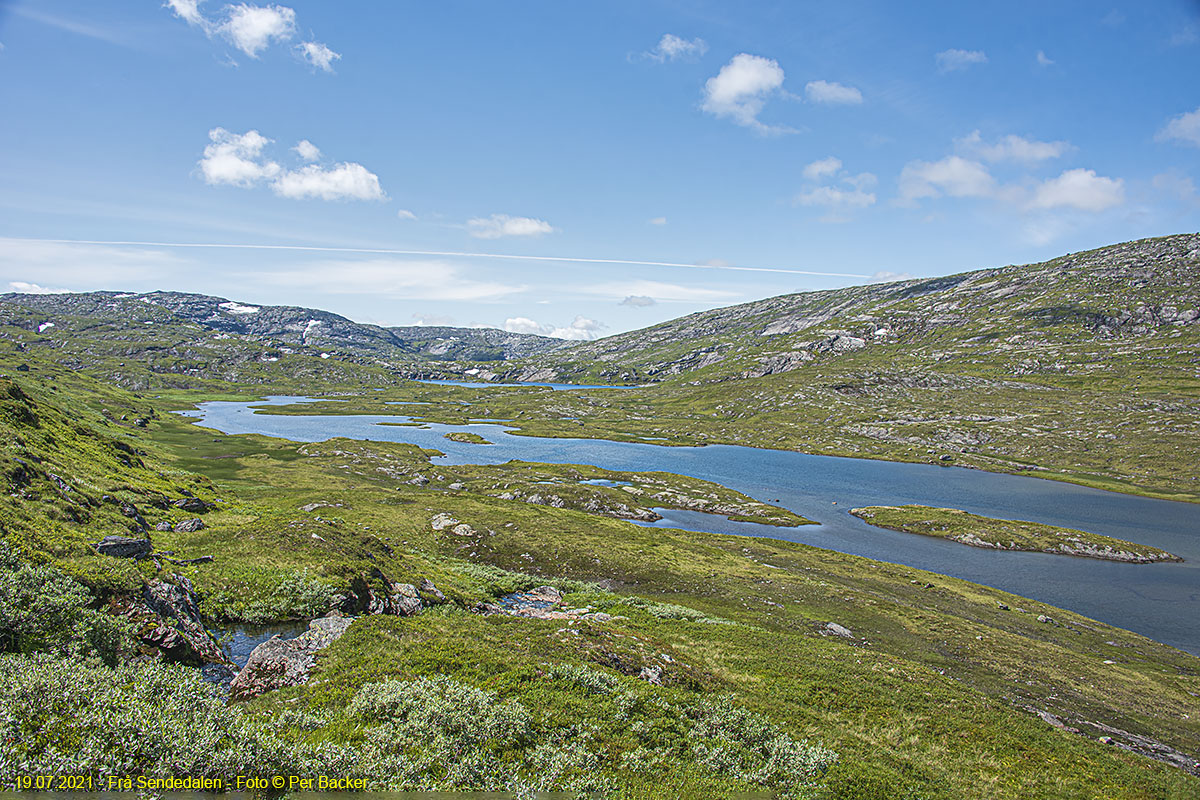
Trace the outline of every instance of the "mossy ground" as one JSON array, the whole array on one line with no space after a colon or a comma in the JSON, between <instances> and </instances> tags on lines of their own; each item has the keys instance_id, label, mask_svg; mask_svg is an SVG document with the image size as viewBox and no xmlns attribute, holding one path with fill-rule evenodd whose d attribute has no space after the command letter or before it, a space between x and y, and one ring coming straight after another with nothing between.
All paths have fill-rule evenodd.
<instances>
[{"instance_id":1,"label":"mossy ground","mask_svg":"<svg viewBox=\"0 0 1200 800\"><path fill-rule=\"evenodd\" d=\"M198 533L153 532L155 545L186 558L212 554L214 562L179 568L195 585L211 618L244 618L250 601L276 603L280 616L292 613L279 588L297 574L336 587L377 567L395 581L433 580L453 602L410 619L363 617L321 659L313 683L265 695L249 707L266 715L297 708L334 711L328 725L295 728L294 737L351 743L365 735L354 720L338 712L364 683L442 674L499 693L564 724L594 726L602 773L612 778L614 797L734 797L748 786L675 763L643 773L618 769L622 755L643 746L667 747L670 731L655 732L653 713L636 729L613 723L606 698L567 690L542 676L556 664L587 664L662 702L693 704L715 694L730 694L739 706L764 714L794 738L819 742L839 754L825 780L824 797L1193 797L1199 780L1165 764L1050 727L1025 709L1034 708L1073 721L1101 722L1200 756L1200 660L1133 634L1000 591L910 568L779 541L644 528L597 514L494 497L481 490L484 481L504 478L504 464L486 475L439 465L445 481L415 486L363 463L422 463L425 454L379 443L344 443L361 463L357 466L333 444L302 445L261 437L216 435L168 412L179 399L137 397L49 363L36 363L18 384L39 415L37 426L20 417L28 402L11 398L4 424L9 457L42 458L26 496L1 498L3 536L30 557L54 561L102 594L134 590L154 566L98 557L85 546L108 532L128 532L128 520L112 502L67 504L42 473L52 470L91 499L122 492L152 523L186 516L149 500L189 492L216 504ZM569 592L565 602L605 610L614 619L576 623L479 616L467 610L477 601L551 580ZM470 525L470 535L434 530L430 519L443 512ZM564 468L517 464L508 477L517 483ZM646 665L663 669L662 688L635 678ZM116 441L134 449L138 462L123 463ZM829 634L828 621L850 629L853 639ZM61 509L78 505L92 516L76 520Z\"/></svg>"},{"instance_id":2,"label":"mossy ground","mask_svg":"<svg viewBox=\"0 0 1200 800\"><path fill-rule=\"evenodd\" d=\"M996 519L968 513L960 510L916 505L898 506L873 506L851 509L850 513L869 524L898 531L950 539L969 545L1002 549L1054 553L1129 561L1180 561L1178 557L1154 547L1069 528L1032 522Z\"/></svg>"}]
</instances>

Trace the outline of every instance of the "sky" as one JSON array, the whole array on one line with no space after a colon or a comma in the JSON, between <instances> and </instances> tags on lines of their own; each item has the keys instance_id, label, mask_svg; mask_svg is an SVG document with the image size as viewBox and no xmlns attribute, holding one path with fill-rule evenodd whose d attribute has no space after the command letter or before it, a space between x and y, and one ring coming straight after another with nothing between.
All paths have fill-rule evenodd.
<instances>
[{"instance_id":1,"label":"sky","mask_svg":"<svg viewBox=\"0 0 1200 800\"><path fill-rule=\"evenodd\" d=\"M577 339L598 338L706 309L782 294L1031 262L1131 239L1200 230L1200 2L1193 0L986 2L680 2L665 0L495 3L440 1L231 3L215 0L0 0L0 291L175 290L217 295L246 303L315 307L376 324L484 326Z\"/></svg>"}]
</instances>

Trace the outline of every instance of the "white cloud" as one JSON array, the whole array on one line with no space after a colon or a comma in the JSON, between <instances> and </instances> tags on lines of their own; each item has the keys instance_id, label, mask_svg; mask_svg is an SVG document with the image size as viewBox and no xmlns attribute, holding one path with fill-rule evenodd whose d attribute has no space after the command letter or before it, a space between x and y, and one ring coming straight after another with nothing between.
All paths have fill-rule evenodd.
<instances>
[{"instance_id":1,"label":"white cloud","mask_svg":"<svg viewBox=\"0 0 1200 800\"><path fill-rule=\"evenodd\" d=\"M1073 169L1065 171L1057 178L1046 180L1035 189L1031 207L1040 209L1069 208L1092 212L1104 211L1125 202L1123 180L1098 176L1093 170Z\"/></svg>"},{"instance_id":2,"label":"white cloud","mask_svg":"<svg viewBox=\"0 0 1200 800\"><path fill-rule=\"evenodd\" d=\"M794 198L798 204L809 206L826 206L834 208L863 208L872 205L877 201L874 193L868 193L856 188L848 190L844 190L833 186L820 186L799 194Z\"/></svg>"},{"instance_id":3,"label":"white cloud","mask_svg":"<svg viewBox=\"0 0 1200 800\"><path fill-rule=\"evenodd\" d=\"M1169 40L1169 44L1174 47L1191 45L1200 41L1200 27L1195 23L1189 23L1179 30L1172 34Z\"/></svg>"},{"instance_id":4,"label":"white cloud","mask_svg":"<svg viewBox=\"0 0 1200 800\"><path fill-rule=\"evenodd\" d=\"M656 217L649 220L649 224L657 226L662 226L666 225L668 221L666 217L660 216L661 217Z\"/></svg>"},{"instance_id":5,"label":"white cloud","mask_svg":"<svg viewBox=\"0 0 1200 800\"><path fill-rule=\"evenodd\" d=\"M296 46L296 50L304 60L313 66L329 73L333 72L332 62L340 59L341 55L335 52L323 43L313 42L304 42Z\"/></svg>"},{"instance_id":6,"label":"white cloud","mask_svg":"<svg viewBox=\"0 0 1200 800\"><path fill-rule=\"evenodd\" d=\"M754 129L763 134L789 132L788 128L767 125L759 121L757 117L764 107L767 97L781 89L784 79L784 72L774 60L742 53L737 55L704 85L702 109L716 116L731 118L736 124Z\"/></svg>"},{"instance_id":7,"label":"white cloud","mask_svg":"<svg viewBox=\"0 0 1200 800\"><path fill-rule=\"evenodd\" d=\"M455 318L444 315L423 314L413 313L412 318L417 326L450 326L454 324Z\"/></svg>"},{"instance_id":8,"label":"white cloud","mask_svg":"<svg viewBox=\"0 0 1200 800\"><path fill-rule=\"evenodd\" d=\"M281 167L273 161L265 161L261 158L264 147L272 141L264 137L255 130L251 130L244 134L234 134L218 126L208 133L212 143L205 148L203 157L199 163L205 181L211 185L228 184L246 188L264 180L272 178L279 174Z\"/></svg>"},{"instance_id":9,"label":"white cloud","mask_svg":"<svg viewBox=\"0 0 1200 800\"><path fill-rule=\"evenodd\" d=\"M292 148L304 161L311 162L319 160L321 156L320 150L306 139L300 141L296 146Z\"/></svg>"},{"instance_id":10,"label":"white cloud","mask_svg":"<svg viewBox=\"0 0 1200 800\"><path fill-rule=\"evenodd\" d=\"M0 238L0 280L12 286L23 285L33 290L48 287L71 287L72 291L127 288L165 280L190 264L171 252L165 250Z\"/></svg>"},{"instance_id":11,"label":"white cloud","mask_svg":"<svg viewBox=\"0 0 1200 800\"><path fill-rule=\"evenodd\" d=\"M416 220L416 215L412 211L405 209L399 209L397 212L397 218L404 220Z\"/></svg>"},{"instance_id":12,"label":"white cloud","mask_svg":"<svg viewBox=\"0 0 1200 800\"><path fill-rule=\"evenodd\" d=\"M644 295L627 295L618 305L634 307L647 307L656 305L656 300L652 297Z\"/></svg>"},{"instance_id":13,"label":"white cloud","mask_svg":"<svg viewBox=\"0 0 1200 800\"><path fill-rule=\"evenodd\" d=\"M524 217L515 217L503 214L494 214L487 218L474 218L467 221L466 225L471 237L486 239L493 239L511 236L539 236L557 231L548 222L539 219Z\"/></svg>"},{"instance_id":14,"label":"white cloud","mask_svg":"<svg viewBox=\"0 0 1200 800\"><path fill-rule=\"evenodd\" d=\"M511 333L533 334L563 339L584 341L598 338L599 332L608 326L594 320L578 315L570 325L563 327L557 327L553 325L542 324L526 317L517 317L505 319L504 330Z\"/></svg>"},{"instance_id":15,"label":"white cloud","mask_svg":"<svg viewBox=\"0 0 1200 800\"><path fill-rule=\"evenodd\" d=\"M827 104L861 104L863 100L860 89L843 85L838 83L820 80L807 83L805 87L806 95L810 101Z\"/></svg>"},{"instance_id":16,"label":"white cloud","mask_svg":"<svg viewBox=\"0 0 1200 800\"><path fill-rule=\"evenodd\" d=\"M953 197L980 197L992 194L995 188L995 182L985 166L977 162L964 159L958 156L949 156L936 162L912 161L903 168L899 179L900 189L899 205L914 205L916 200L924 198L936 198L944 194Z\"/></svg>"},{"instance_id":17,"label":"white cloud","mask_svg":"<svg viewBox=\"0 0 1200 800\"><path fill-rule=\"evenodd\" d=\"M597 321L577 315L572 323L566 327L555 328L550 332L551 337L573 340L590 340L598 338L600 331L608 326Z\"/></svg>"},{"instance_id":18,"label":"white cloud","mask_svg":"<svg viewBox=\"0 0 1200 800\"><path fill-rule=\"evenodd\" d=\"M702 39L696 38L689 41L669 33L663 36L654 49L645 53L646 57L659 62L672 61L702 56L708 49L707 43Z\"/></svg>"},{"instance_id":19,"label":"white cloud","mask_svg":"<svg viewBox=\"0 0 1200 800\"><path fill-rule=\"evenodd\" d=\"M1044 51L1039 50L1036 56L1036 63L1040 66L1045 67L1053 65L1057 62L1047 57Z\"/></svg>"},{"instance_id":20,"label":"white cloud","mask_svg":"<svg viewBox=\"0 0 1200 800\"><path fill-rule=\"evenodd\" d=\"M883 282L902 281L912 278L911 274L907 272L896 272L885 270L881 270L874 273L871 277L873 282Z\"/></svg>"},{"instance_id":21,"label":"white cloud","mask_svg":"<svg viewBox=\"0 0 1200 800\"><path fill-rule=\"evenodd\" d=\"M313 261L298 269L277 271L260 271L254 275L255 281L272 288L302 288L328 294L362 294L410 300L479 301L523 292L526 287L472 279L455 265L435 260L411 260L380 258L358 260Z\"/></svg>"},{"instance_id":22,"label":"white cloud","mask_svg":"<svg viewBox=\"0 0 1200 800\"><path fill-rule=\"evenodd\" d=\"M1200 106L1194 111L1185 113L1171 119L1156 136L1156 140L1161 141L1174 140L1200 147Z\"/></svg>"},{"instance_id":23,"label":"white cloud","mask_svg":"<svg viewBox=\"0 0 1200 800\"><path fill-rule=\"evenodd\" d=\"M226 7L226 20L215 29L248 56L255 58L273 42L284 42L290 40L295 34L295 13L293 9L279 5L257 6L242 3Z\"/></svg>"},{"instance_id":24,"label":"white cloud","mask_svg":"<svg viewBox=\"0 0 1200 800\"><path fill-rule=\"evenodd\" d=\"M1158 190L1173 195L1179 200L1190 203L1196 203L1200 198L1197 188L1191 178L1175 170L1171 170L1154 176L1152 180L1153 187Z\"/></svg>"},{"instance_id":25,"label":"white cloud","mask_svg":"<svg viewBox=\"0 0 1200 800\"><path fill-rule=\"evenodd\" d=\"M244 134L235 134L219 127L208 132L211 144L206 147L199 165L206 182L213 185L225 184L248 188L267 181L276 195L293 199L316 197L326 200L382 200L386 198L377 176L358 163L339 163L326 169L312 163L297 170L284 171L279 164L264 157L263 149L273 141L252 130ZM292 149L307 161L320 158L320 151L307 140L302 140Z\"/></svg>"},{"instance_id":26,"label":"white cloud","mask_svg":"<svg viewBox=\"0 0 1200 800\"><path fill-rule=\"evenodd\" d=\"M804 177L809 180L817 181L825 177L830 177L836 175L841 169L843 164L841 160L832 156L814 161L804 167L803 172Z\"/></svg>"},{"instance_id":27,"label":"white cloud","mask_svg":"<svg viewBox=\"0 0 1200 800\"><path fill-rule=\"evenodd\" d=\"M984 51L971 51L959 49L949 49L936 54L935 59L939 70L944 73L965 69L974 64L986 63L988 59Z\"/></svg>"},{"instance_id":28,"label":"white cloud","mask_svg":"<svg viewBox=\"0 0 1200 800\"><path fill-rule=\"evenodd\" d=\"M504 330L511 333L530 334L537 334L541 335L543 332L543 326L531 319L523 317L507 318L504 324Z\"/></svg>"},{"instance_id":29,"label":"white cloud","mask_svg":"<svg viewBox=\"0 0 1200 800\"><path fill-rule=\"evenodd\" d=\"M10 281L8 285L11 290L16 293L27 294L62 294L71 293L69 289L45 287L37 284L23 281Z\"/></svg>"},{"instance_id":30,"label":"white cloud","mask_svg":"<svg viewBox=\"0 0 1200 800\"><path fill-rule=\"evenodd\" d=\"M1045 142L1027 139L1016 135L1010 134L991 144L983 142L980 131L976 130L965 137L955 140L956 147L987 161L1014 161L1028 163L1034 163L1059 157L1071 149L1071 145L1065 141Z\"/></svg>"},{"instance_id":31,"label":"white cloud","mask_svg":"<svg viewBox=\"0 0 1200 800\"><path fill-rule=\"evenodd\" d=\"M327 200L382 200L386 198L377 176L358 163L340 163L327 169L312 164L280 175L271 183L271 188L277 195L293 199L316 198Z\"/></svg>"},{"instance_id":32,"label":"white cloud","mask_svg":"<svg viewBox=\"0 0 1200 800\"><path fill-rule=\"evenodd\" d=\"M587 294L613 298L645 297L660 302L713 302L724 301L738 296L736 293L724 290L710 289L694 286L688 286L648 280L635 280L633 281L611 282L580 287L579 290ZM626 303L623 299L620 304L637 305L649 305L644 303Z\"/></svg>"},{"instance_id":33,"label":"white cloud","mask_svg":"<svg viewBox=\"0 0 1200 800\"><path fill-rule=\"evenodd\" d=\"M877 177L873 174L868 172L864 172L854 176L847 176L842 178L842 182L847 184L857 189L869 189L874 187L878 182Z\"/></svg>"},{"instance_id":34,"label":"white cloud","mask_svg":"<svg viewBox=\"0 0 1200 800\"><path fill-rule=\"evenodd\" d=\"M176 15L187 22L191 25L204 28L207 27L207 22L200 12L198 7L199 3L198 0L168 0L164 3L164 7L170 8Z\"/></svg>"}]
</instances>

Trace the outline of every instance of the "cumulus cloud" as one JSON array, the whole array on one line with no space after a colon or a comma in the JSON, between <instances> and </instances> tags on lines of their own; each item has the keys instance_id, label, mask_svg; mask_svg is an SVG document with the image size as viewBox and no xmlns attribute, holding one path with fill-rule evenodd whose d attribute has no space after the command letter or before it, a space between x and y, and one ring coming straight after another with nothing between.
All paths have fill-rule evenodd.
<instances>
[{"instance_id":1,"label":"cumulus cloud","mask_svg":"<svg viewBox=\"0 0 1200 800\"><path fill-rule=\"evenodd\" d=\"M311 65L326 72L333 73L332 63L340 59L341 55L335 52L323 43L313 42L304 42L296 46L296 52Z\"/></svg>"},{"instance_id":2,"label":"cumulus cloud","mask_svg":"<svg viewBox=\"0 0 1200 800\"><path fill-rule=\"evenodd\" d=\"M271 185L272 190L279 196L295 199L316 198L327 200L382 200L386 198L377 176L358 163L340 163L328 168L311 165L279 175Z\"/></svg>"},{"instance_id":3,"label":"cumulus cloud","mask_svg":"<svg viewBox=\"0 0 1200 800\"><path fill-rule=\"evenodd\" d=\"M186 21L191 25L201 27L207 27L206 20L200 12L198 7L199 3L198 0L168 0L164 3L164 7L170 8L178 17Z\"/></svg>"},{"instance_id":4,"label":"cumulus cloud","mask_svg":"<svg viewBox=\"0 0 1200 800\"><path fill-rule=\"evenodd\" d=\"M808 206L825 206L835 208L864 208L872 205L877 201L874 193L865 192L858 188L844 189L833 186L820 186L798 194L795 199L798 204Z\"/></svg>"},{"instance_id":5,"label":"cumulus cloud","mask_svg":"<svg viewBox=\"0 0 1200 800\"><path fill-rule=\"evenodd\" d=\"M983 164L956 156L949 156L936 162L912 161L903 168L899 179L900 189L899 204L911 206L918 200L924 198L934 198L946 195L953 197L981 197L991 195L995 189L995 181Z\"/></svg>"},{"instance_id":6,"label":"cumulus cloud","mask_svg":"<svg viewBox=\"0 0 1200 800\"><path fill-rule=\"evenodd\" d=\"M1200 147L1200 106L1195 111L1184 113L1171 119L1156 135L1156 140L1161 141L1173 140Z\"/></svg>"},{"instance_id":7,"label":"cumulus cloud","mask_svg":"<svg viewBox=\"0 0 1200 800\"><path fill-rule=\"evenodd\" d=\"M935 58L939 71L945 73L965 69L975 64L987 63L988 59L984 51L971 51L959 49L949 49L936 54Z\"/></svg>"},{"instance_id":8,"label":"cumulus cloud","mask_svg":"<svg viewBox=\"0 0 1200 800\"><path fill-rule=\"evenodd\" d=\"M708 45L703 39L697 38L689 40L668 33L664 35L653 49L644 53L645 57L658 62L674 61L702 56L708 50Z\"/></svg>"},{"instance_id":9,"label":"cumulus cloud","mask_svg":"<svg viewBox=\"0 0 1200 800\"><path fill-rule=\"evenodd\" d=\"M581 291L587 294L611 298L626 298L620 301L620 305L645 306L658 302L714 302L723 301L739 296L727 290L710 289L697 286L688 286L648 280L636 280L634 281L610 282L579 287ZM640 300L628 302L632 298L649 298L650 304Z\"/></svg>"},{"instance_id":10,"label":"cumulus cloud","mask_svg":"<svg viewBox=\"0 0 1200 800\"><path fill-rule=\"evenodd\" d=\"M644 295L627 295L618 305L634 307L649 307L657 304L653 297Z\"/></svg>"},{"instance_id":11,"label":"cumulus cloud","mask_svg":"<svg viewBox=\"0 0 1200 800\"><path fill-rule=\"evenodd\" d=\"M1042 67L1046 67L1054 65L1056 62L1045 55L1044 51L1038 50L1036 57L1036 63Z\"/></svg>"},{"instance_id":12,"label":"cumulus cloud","mask_svg":"<svg viewBox=\"0 0 1200 800\"><path fill-rule=\"evenodd\" d=\"M1016 135L1010 134L990 144L983 141L980 131L976 130L965 137L956 140L955 144L959 149L991 162L1010 161L1034 163L1059 157L1071 149L1071 145L1065 141L1046 142L1028 139Z\"/></svg>"},{"instance_id":13,"label":"cumulus cloud","mask_svg":"<svg viewBox=\"0 0 1200 800\"><path fill-rule=\"evenodd\" d=\"M1065 171L1058 177L1044 181L1035 188L1030 207L1040 209L1069 208L1092 212L1100 212L1124 203L1124 186L1122 180L1099 176L1093 170L1073 169Z\"/></svg>"},{"instance_id":14,"label":"cumulus cloud","mask_svg":"<svg viewBox=\"0 0 1200 800\"><path fill-rule=\"evenodd\" d=\"M382 200L386 198L377 176L360 164L342 162L326 168L313 163L296 170L286 171L277 163L265 157L263 151L272 141L253 129L244 134L236 134L219 127L208 132L211 144L206 147L199 166L206 182L213 185L225 184L249 188L268 181L275 194L292 199L317 198L328 200ZM307 140L303 140L293 149L306 161L320 158L320 151Z\"/></svg>"},{"instance_id":15,"label":"cumulus cloud","mask_svg":"<svg viewBox=\"0 0 1200 800\"><path fill-rule=\"evenodd\" d=\"M243 3L226 7L226 19L215 29L246 55L255 58L273 42L284 42L290 40L295 34L295 13L293 9L279 5L257 6Z\"/></svg>"},{"instance_id":16,"label":"cumulus cloud","mask_svg":"<svg viewBox=\"0 0 1200 800\"><path fill-rule=\"evenodd\" d=\"M38 284L22 281L10 281L8 285L11 290L16 293L27 294L63 294L70 293L70 289L44 287Z\"/></svg>"},{"instance_id":17,"label":"cumulus cloud","mask_svg":"<svg viewBox=\"0 0 1200 800\"><path fill-rule=\"evenodd\" d=\"M321 153L319 149L306 139L300 141L296 146L292 148L304 161L312 162L320 159Z\"/></svg>"},{"instance_id":18,"label":"cumulus cloud","mask_svg":"<svg viewBox=\"0 0 1200 800\"><path fill-rule=\"evenodd\" d=\"M547 222L540 219L525 217L515 217L504 214L493 214L489 217L469 219L466 224L467 229L472 237L485 239L494 239L513 236L539 236L557 231Z\"/></svg>"},{"instance_id":19,"label":"cumulus cloud","mask_svg":"<svg viewBox=\"0 0 1200 800\"><path fill-rule=\"evenodd\" d=\"M247 188L267 179L273 178L281 172L280 164L262 158L262 151L271 141L254 129L242 134L235 134L219 126L209 132L210 143L205 149L199 165L206 182L213 185L226 184Z\"/></svg>"},{"instance_id":20,"label":"cumulus cloud","mask_svg":"<svg viewBox=\"0 0 1200 800\"><path fill-rule=\"evenodd\" d=\"M832 156L814 161L805 166L803 170L804 177L809 180L816 181L826 177L831 177L837 174L841 169L843 164L841 160Z\"/></svg>"},{"instance_id":21,"label":"cumulus cloud","mask_svg":"<svg viewBox=\"0 0 1200 800\"><path fill-rule=\"evenodd\" d=\"M509 318L505 321L504 330L512 333L533 334L571 340L591 340L597 338L600 331L608 326L578 314L570 325L561 327L539 323L526 317L519 317Z\"/></svg>"},{"instance_id":22,"label":"cumulus cloud","mask_svg":"<svg viewBox=\"0 0 1200 800\"><path fill-rule=\"evenodd\" d=\"M856 88L847 86L834 82L820 80L807 83L805 87L806 96L813 102L828 104L845 104L854 105L863 103L861 91Z\"/></svg>"},{"instance_id":23,"label":"cumulus cloud","mask_svg":"<svg viewBox=\"0 0 1200 800\"><path fill-rule=\"evenodd\" d=\"M668 221L666 217L660 216L648 220L649 224L657 226L662 226L666 225Z\"/></svg>"},{"instance_id":24,"label":"cumulus cloud","mask_svg":"<svg viewBox=\"0 0 1200 800\"><path fill-rule=\"evenodd\" d=\"M763 124L758 118L768 98L781 89L785 74L776 61L762 57L743 53L737 55L714 76L706 82L703 94L702 110L719 117L730 118L737 124L765 134L789 132L788 128Z\"/></svg>"}]
</instances>

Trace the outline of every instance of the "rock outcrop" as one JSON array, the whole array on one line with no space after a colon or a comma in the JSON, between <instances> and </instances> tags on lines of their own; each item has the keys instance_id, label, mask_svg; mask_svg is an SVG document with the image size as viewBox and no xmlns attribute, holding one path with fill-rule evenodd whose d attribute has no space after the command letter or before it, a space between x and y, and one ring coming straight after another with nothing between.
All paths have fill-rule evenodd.
<instances>
[{"instance_id":1,"label":"rock outcrop","mask_svg":"<svg viewBox=\"0 0 1200 800\"><path fill-rule=\"evenodd\" d=\"M255 648L245 665L234 678L230 686L230 698L236 700L251 698L275 689L306 683L316 659L316 653L324 649L341 637L353 622L353 618L340 616L313 619L306 632L292 639L284 639L277 635Z\"/></svg>"}]
</instances>

